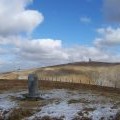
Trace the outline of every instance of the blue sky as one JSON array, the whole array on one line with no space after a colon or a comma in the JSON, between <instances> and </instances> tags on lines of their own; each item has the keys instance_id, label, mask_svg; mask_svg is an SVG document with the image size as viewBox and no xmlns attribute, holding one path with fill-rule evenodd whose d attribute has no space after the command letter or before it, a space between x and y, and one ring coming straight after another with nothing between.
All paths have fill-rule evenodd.
<instances>
[{"instance_id":1,"label":"blue sky","mask_svg":"<svg viewBox=\"0 0 120 120\"><path fill-rule=\"evenodd\" d=\"M102 8L102 0L98 1L92 0L94 1L82 0L51 0L49 3L49 0L47 0L41 1L37 0L30 6L28 6L32 9L36 9L43 13L43 14L45 18L44 22L33 32L33 36L35 37L46 38L50 38L59 39L63 40L64 44L67 45L73 45L73 43L80 44L87 44L87 45L91 44L91 40L93 40L96 35L96 28L98 28L105 24L103 19ZM79 21L81 20L79 19L83 17L87 17L92 20L89 22L91 23L86 23Z\"/></svg>"},{"instance_id":2,"label":"blue sky","mask_svg":"<svg viewBox=\"0 0 120 120\"><path fill-rule=\"evenodd\" d=\"M0 71L6 71L15 70L20 67L22 69L38 67L51 65L60 64L71 62L86 61L90 58L95 61L116 62L120 62L120 4L120 0L19 0L21 1L15 0L1 0L0 3L0 64Z\"/></svg>"}]
</instances>

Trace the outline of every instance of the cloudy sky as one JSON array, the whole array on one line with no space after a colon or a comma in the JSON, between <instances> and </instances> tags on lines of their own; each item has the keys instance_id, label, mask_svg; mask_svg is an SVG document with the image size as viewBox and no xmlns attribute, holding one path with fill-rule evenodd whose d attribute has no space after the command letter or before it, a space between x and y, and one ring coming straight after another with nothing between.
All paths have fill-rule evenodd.
<instances>
[{"instance_id":1,"label":"cloudy sky","mask_svg":"<svg viewBox=\"0 0 120 120\"><path fill-rule=\"evenodd\" d=\"M13 70L17 70L20 66L21 69L37 67L49 65L59 64L71 62L82 61L86 61L90 58L93 60L99 61L116 62L120 62L120 4L120 0L0 0L0 72Z\"/></svg>"}]
</instances>

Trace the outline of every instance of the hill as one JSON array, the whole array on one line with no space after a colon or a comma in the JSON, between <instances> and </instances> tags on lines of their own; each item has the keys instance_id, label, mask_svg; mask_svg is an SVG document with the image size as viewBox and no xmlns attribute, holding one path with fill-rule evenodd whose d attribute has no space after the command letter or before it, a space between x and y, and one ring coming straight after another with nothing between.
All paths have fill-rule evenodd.
<instances>
[{"instance_id":1,"label":"hill","mask_svg":"<svg viewBox=\"0 0 120 120\"><path fill-rule=\"evenodd\" d=\"M0 79L14 80L21 79L27 79L28 74L29 74L37 70L38 69L29 69L31 70L26 70L14 71L2 73L0 73Z\"/></svg>"},{"instance_id":2,"label":"hill","mask_svg":"<svg viewBox=\"0 0 120 120\"><path fill-rule=\"evenodd\" d=\"M53 66L46 67L35 69L28 70L16 72L4 73L0 74L0 79L27 79L28 74L34 72L38 75L39 79L45 80L44 79L56 81L55 80L66 82L72 82L79 83L92 84L105 86L114 87L120 88L120 63L110 63L100 62L96 62L92 61L94 62L78 62L65 64Z\"/></svg>"}]
</instances>

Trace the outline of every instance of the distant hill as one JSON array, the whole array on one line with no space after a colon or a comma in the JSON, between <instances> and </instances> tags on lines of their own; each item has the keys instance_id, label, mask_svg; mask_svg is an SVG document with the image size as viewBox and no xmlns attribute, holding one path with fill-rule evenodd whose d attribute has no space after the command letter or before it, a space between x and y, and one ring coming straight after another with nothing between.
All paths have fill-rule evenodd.
<instances>
[{"instance_id":1,"label":"distant hill","mask_svg":"<svg viewBox=\"0 0 120 120\"><path fill-rule=\"evenodd\" d=\"M40 79L44 79L55 80L57 77L57 79L65 82L66 81L80 82L82 83L89 84L89 83L91 84L102 85L106 86L115 87L115 86L120 88L120 63L113 63L97 62L93 61L91 62L78 62L65 64L53 66L39 68L37 69L26 70L24 71L14 72L4 73L0 74L0 79L9 79L7 80L14 79L27 79L28 74L33 73L33 72L37 74L39 78Z\"/></svg>"},{"instance_id":2,"label":"distant hill","mask_svg":"<svg viewBox=\"0 0 120 120\"><path fill-rule=\"evenodd\" d=\"M0 79L5 79L10 80L17 79L15 80L20 79L27 79L28 74L29 74L37 70L38 69L29 69L31 70L26 70L14 71L10 72L0 73Z\"/></svg>"}]
</instances>

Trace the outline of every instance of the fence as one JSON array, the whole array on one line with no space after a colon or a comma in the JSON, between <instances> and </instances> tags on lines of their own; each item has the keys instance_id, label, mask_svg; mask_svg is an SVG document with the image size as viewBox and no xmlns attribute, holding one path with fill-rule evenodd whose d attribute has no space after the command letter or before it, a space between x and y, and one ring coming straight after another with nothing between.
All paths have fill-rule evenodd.
<instances>
[{"instance_id":1,"label":"fence","mask_svg":"<svg viewBox=\"0 0 120 120\"><path fill-rule=\"evenodd\" d=\"M72 76L74 77L70 76L72 77L61 76L63 77L57 76L41 76L40 78L39 76L39 80L50 81L56 81L70 83L78 83L90 85L102 86L105 87L120 88L120 81L116 80L118 81L111 80L107 80L101 78L103 77L100 78L94 79L87 79L87 80L79 78L78 76Z\"/></svg>"}]
</instances>

